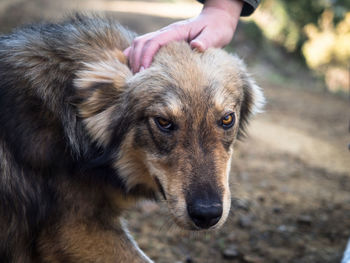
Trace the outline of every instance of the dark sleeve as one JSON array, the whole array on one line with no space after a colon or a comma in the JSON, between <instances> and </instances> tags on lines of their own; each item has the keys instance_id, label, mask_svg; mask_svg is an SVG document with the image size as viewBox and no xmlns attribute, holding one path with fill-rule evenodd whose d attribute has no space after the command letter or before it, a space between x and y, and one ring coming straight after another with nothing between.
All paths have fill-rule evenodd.
<instances>
[{"instance_id":1,"label":"dark sleeve","mask_svg":"<svg viewBox=\"0 0 350 263\"><path fill-rule=\"evenodd\" d=\"M260 2L260 0L243 0L244 3L243 8L241 14L241 16L248 16L252 14L259 4ZM204 0L196 0L202 3L203 3L206 1Z\"/></svg>"}]
</instances>

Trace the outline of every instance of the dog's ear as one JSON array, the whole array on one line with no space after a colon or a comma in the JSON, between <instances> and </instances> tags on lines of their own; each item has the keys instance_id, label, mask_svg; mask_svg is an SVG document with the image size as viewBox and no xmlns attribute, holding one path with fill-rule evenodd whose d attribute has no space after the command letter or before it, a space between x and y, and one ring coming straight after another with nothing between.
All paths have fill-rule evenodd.
<instances>
[{"instance_id":1,"label":"dog's ear","mask_svg":"<svg viewBox=\"0 0 350 263\"><path fill-rule=\"evenodd\" d=\"M261 89L255 82L253 78L246 71L245 66L241 72L241 76L243 85L243 98L240 111L240 120L238 138L241 138L245 136L245 130L247 125L250 118L257 113L261 112L265 103L265 98Z\"/></svg>"},{"instance_id":2,"label":"dog's ear","mask_svg":"<svg viewBox=\"0 0 350 263\"><path fill-rule=\"evenodd\" d=\"M78 115L83 121L90 135L99 145L103 145L107 143L109 137L108 133L108 129L112 115L118 105L120 96L126 86L126 81L133 75L126 64L126 59L120 50L119 52L114 52L113 55L104 60L84 64L84 69L78 72L74 81L74 86L76 91L73 104L74 103L78 111Z\"/></svg>"}]
</instances>

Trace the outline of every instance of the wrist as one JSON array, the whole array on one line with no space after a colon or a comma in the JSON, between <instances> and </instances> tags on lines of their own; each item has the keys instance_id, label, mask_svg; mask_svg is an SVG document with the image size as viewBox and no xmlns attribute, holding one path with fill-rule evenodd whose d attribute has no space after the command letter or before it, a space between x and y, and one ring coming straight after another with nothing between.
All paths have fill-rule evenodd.
<instances>
[{"instance_id":1,"label":"wrist","mask_svg":"<svg viewBox=\"0 0 350 263\"><path fill-rule=\"evenodd\" d=\"M244 4L242 0L205 0L204 5L201 13L204 14L208 14L219 13L218 19L223 16L224 16L225 19L231 23L231 27L235 30L236 27L241 13L243 8L243 4Z\"/></svg>"},{"instance_id":2,"label":"wrist","mask_svg":"<svg viewBox=\"0 0 350 263\"><path fill-rule=\"evenodd\" d=\"M235 16L238 16L239 17L243 8L243 4L244 4L243 0L205 0L203 8L203 10L205 10L209 8L213 8L221 10L231 16L237 17Z\"/></svg>"}]
</instances>

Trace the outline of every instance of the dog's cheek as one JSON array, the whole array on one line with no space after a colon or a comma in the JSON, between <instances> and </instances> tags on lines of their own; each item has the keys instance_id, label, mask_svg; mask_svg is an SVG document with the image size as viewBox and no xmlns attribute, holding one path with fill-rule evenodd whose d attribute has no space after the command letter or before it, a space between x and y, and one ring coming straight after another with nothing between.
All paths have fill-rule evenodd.
<instances>
[{"instance_id":1,"label":"dog's cheek","mask_svg":"<svg viewBox=\"0 0 350 263\"><path fill-rule=\"evenodd\" d=\"M147 119L137 124L134 140L135 147L141 147L148 153L156 155L160 157L169 157L173 152L177 144L176 137L172 134L168 134L161 131L152 123L153 119Z\"/></svg>"},{"instance_id":2,"label":"dog's cheek","mask_svg":"<svg viewBox=\"0 0 350 263\"><path fill-rule=\"evenodd\" d=\"M149 133L147 125L147 121L138 121L135 126L135 130L133 138L133 147L136 148L141 148L144 152L153 154L156 150L156 149L153 143L152 144L152 139Z\"/></svg>"}]
</instances>

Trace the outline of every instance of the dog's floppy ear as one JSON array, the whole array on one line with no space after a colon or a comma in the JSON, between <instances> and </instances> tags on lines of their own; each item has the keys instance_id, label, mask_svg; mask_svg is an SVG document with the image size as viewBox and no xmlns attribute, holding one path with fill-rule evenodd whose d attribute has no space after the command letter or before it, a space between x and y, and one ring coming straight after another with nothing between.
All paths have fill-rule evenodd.
<instances>
[{"instance_id":1,"label":"dog's floppy ear","mask_svg":"<svg viewBox=\"0 0 350 263\"><path fill-rule=\"evenodd\" d=\"M247 125L250 118L257 113L261 112L265 103L265 98L261 89L255 82L253 78L246 71L245 66L241 72L241 76L243 85L243 98L240 111L240 120L238 138L241 138L245 136L245 130Z\"/></svg>"},{"instance_id":2,"label":"dog's floppy ear","mask_svg":"<svg viewBox=\"0 0 350 263\"><path fill-rule=\"evenodd\" d=\"M126 64L126 60L121 51L115 51L112 55L103 60L89 63L84 63L84 68L76 74L77 78L74 80L74 84L76 91L74 102L77 108L79 117L81 117L91 137L100 145L106 144L110 136L108 129L112 115L118 105L120 96L125 88L127 79L128 79L133 75Z\"/></svg>"}]
</instances>

